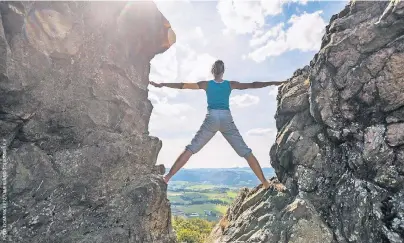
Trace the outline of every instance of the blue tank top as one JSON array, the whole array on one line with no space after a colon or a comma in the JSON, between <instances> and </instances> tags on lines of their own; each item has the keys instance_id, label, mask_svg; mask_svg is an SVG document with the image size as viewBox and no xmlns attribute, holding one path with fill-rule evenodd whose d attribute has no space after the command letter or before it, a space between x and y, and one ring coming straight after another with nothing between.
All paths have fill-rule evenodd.
<instances>
[{"instance_id":1,"label":"blue tank top","mask_svg":"<svg viewBox=\"0 0 404 243\"><path fill-rule=\"evenodd\" d=\"M210 109L229 110L229 99L231 91L231 86L229 81L225 80L219 83L213 80L209 80L207 84L206 93L207 97L208 109Z\"/></svg>"}]
</instances>

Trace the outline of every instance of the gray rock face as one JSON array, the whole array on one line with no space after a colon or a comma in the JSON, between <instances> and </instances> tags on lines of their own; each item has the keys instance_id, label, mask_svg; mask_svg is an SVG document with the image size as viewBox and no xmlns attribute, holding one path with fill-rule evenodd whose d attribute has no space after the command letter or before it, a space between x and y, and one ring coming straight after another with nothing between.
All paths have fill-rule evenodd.
<instances>
[{"instance_id":1,"label":"gray rock face","mask_svg":"<svg viewBox=\"0 0 404 243\"><path fill-rule=\"evenodd\" d=\"M169 202L166 197L166 185L159 176L164 168L155 166L157 155L161 147L161 140L148 136L148 124L152 109L147 90L150 61L155 55L164 51L176 40L168 22L151 2L1 2L0 7L0 137L7 142L8 203L7 214L8 238L9 242L82 242L174 242L174 236L171 229Z\"/></svg>"},{"instance_id":2,"label":"gray rock face","mask_svg":"<svg viewBox=\"0 0 404 243\"><path fill-rule=\"evenodd\" d=\"M209 238L206 242L234 242L238 243L247 242L284 242L303 243L320 242L329 243L334 242L332 232L317 214L315 209L311 203L304 199L297 197L293 198L289 191L275 179L272 180L273 187L267 191L260 188L256 188L250 191L246 190L242 190L231 207L228 210L227 215L214 229Z\"/></svg>"},{"instance_id":3,"label":"gray rock face","mask_svg":"<svg viewBox=\"0 0 404 243\"><path fill-rule=\"evenodd\" d=\"M342 12L333 16L324 36L321 49L308 66L295 72L288 82L279 88L276 118L278 133L270 152L272 165L280 182L287 188L283 192L275 187L264 193L257 188L240 196L227 213L211 236L211 242L339 242L343 243L352 242L372 243L387 242L395 243L404 242L403 196L404 192L404 124L403 119L404 95L404 3L400 1L383 2L365 1L357 1L348 4Z\"/></svg>"}]
</instances>

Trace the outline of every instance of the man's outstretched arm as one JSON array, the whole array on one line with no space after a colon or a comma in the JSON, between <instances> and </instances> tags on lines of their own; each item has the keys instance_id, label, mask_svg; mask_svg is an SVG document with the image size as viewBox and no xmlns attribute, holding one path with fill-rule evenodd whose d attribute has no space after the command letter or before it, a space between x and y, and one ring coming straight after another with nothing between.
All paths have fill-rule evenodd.
<instances>
[{"instance_id":1,"label":"man's outstretched arm","mask_svg":"<svg viewBox=\"0 0 404 243\"><path fill-rule=\"evenodd\" d=\"M156 87L166 87L178 89L205 89L206 87L206 81L201 81L194 83L186 83L188 82L180 83L156 83L152 81L150 81L150 84Z\"/></svg>"},{"instance_id":2,"label":"man's outstretched arm","mask_svg":"<svg viewBox=\"0 0 404 243\"><path fill-rule=\"evenodd\" d=\"M277 82L259 82L243 83L236 81L230 81L232 90L233 89L237 89L241 90L246 89L252 89L261 88L273 85L277 86L282 84L286 82L287 81Z\"/></svg>"}]
</instances>

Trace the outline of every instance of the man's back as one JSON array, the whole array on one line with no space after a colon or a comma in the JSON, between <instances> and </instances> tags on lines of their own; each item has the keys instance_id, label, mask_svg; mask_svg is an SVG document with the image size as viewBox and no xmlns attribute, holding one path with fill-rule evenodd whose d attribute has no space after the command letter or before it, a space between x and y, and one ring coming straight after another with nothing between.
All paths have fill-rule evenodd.
<instances>
[{"instance_id":1,"label":"man's back","mask_svg":"<svg viewBox=\"0 0 404 243\"><path fill-rule=\"evenodd\" d=\"M231 86L229 81L225 80L221 81L223 82L218 82L214 80L211 80L207 82L206 91L208 107L209 110L213 109L222 110L229 110L229 99L231 91Z\"/></svg>"}]
</instances>

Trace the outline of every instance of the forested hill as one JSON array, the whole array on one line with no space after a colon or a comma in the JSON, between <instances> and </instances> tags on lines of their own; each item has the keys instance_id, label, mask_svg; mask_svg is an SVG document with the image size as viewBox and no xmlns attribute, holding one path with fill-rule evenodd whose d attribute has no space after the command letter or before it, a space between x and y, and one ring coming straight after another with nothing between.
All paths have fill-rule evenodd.
<instances>
[{"instance_id":1,"label":"forested hill","mask_svg":"<svg viewBox=\"0 0 404 243\"><path fill-rule=\"evenodd\" d=\"M217 185L236 186L255 186L260 183L258 179L253 172L249 167L243 167L241 168L211 168L181 169L172 179L172 181L183 181L199 183L204 183ZM263 168L263 171L266 177L269 178L275 175L273 168Z\"/></svg>"}]
</instances>

